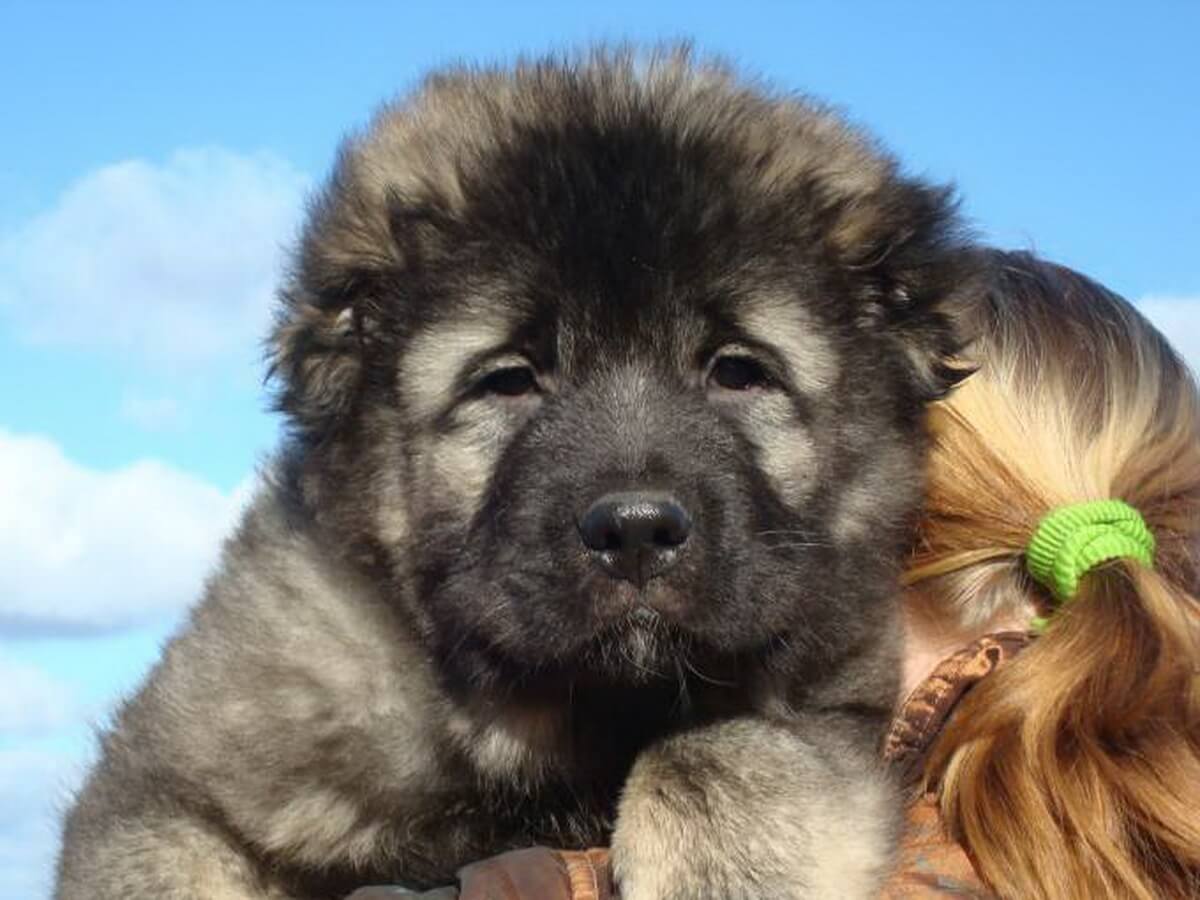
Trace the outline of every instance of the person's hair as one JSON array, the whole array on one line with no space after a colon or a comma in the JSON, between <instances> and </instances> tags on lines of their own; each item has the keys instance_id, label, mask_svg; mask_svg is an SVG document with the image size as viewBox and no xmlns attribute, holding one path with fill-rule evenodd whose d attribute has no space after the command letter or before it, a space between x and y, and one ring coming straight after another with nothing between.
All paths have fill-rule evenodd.
<instances>
[{"instance_id":1,"label":"person's hair","mask_svg":"<svg viewBox=\"0 0 1200 900\"><path fill-rule=\"evenodd\" d=\"M923 614L972 628L1032 606L1048 613L1052 595L1026 573L1024 551L1042 516L1060 505L1096 499L1122 499L1139 510L1158 543L1154 566L1116 559L1083 576L1077 596L1054 611L1045 634L968 694L931 753L925 777L937 790L949 831L967 847L985 881L1004 898L1200 897L1200 531L1200 398L1192 375L1164 338L1127 301L1077 273L1026 254L993 252L996 283L975 327L978 338L969 356L981 368L932 412L934 440L926 508L906 579Z\"/></svg>"}]
</instances>

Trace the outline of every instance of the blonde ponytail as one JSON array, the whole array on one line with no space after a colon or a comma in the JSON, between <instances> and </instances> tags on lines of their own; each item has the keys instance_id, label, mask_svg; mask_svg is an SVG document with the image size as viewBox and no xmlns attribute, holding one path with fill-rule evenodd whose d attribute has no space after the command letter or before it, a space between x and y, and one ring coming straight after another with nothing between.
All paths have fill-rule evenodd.
<instances>
[{"instance_id":1,"label":"blonde ponytail","mask_svg":"<svg viewBox=\"0 0 1200 900\"><path fill-rule=\"evenodd\" d=\"M1073 272L1018 254L997 254L997 287L978 324L978 372L934 412L929 497L907 578L920 602L967 628L1030 606L1051 616L1049 629L1020 656L972 689L935 746L927 766L927 781L937 789L946 823L971 854L983 878L1004 898L1200 898L1200 604L1197 600L1197 561L1200 556L1200 400L1190 374L1160 335L1122 299ZM1059 505L1109 498L1122 499L1140 512L1158 545L1153 568L1128 560L1110 560L1083 577L1072 602L1056 609L1052 594L1028 576L1023 553L1040 520Z\"/></svg>"}]
</instances>

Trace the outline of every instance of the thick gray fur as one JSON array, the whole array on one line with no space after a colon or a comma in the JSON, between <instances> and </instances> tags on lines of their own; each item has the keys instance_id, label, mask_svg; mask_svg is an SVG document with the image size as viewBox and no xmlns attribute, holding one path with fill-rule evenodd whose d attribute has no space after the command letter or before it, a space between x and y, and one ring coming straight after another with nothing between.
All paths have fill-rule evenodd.
<instances>
[{"instance_id":1,"label":"thick gray fur","mask_svg":"<svg viewBox=\"0 0 1200 900\"><path fill-rule=\"evenodd\" d=\"M890 865L898 813L895 787L874 759L897 690L896 570L921 489L924 405L953 381L954 320L972 270L947 193L906 177L879 147L814 102L775 94L685 53L600 52L582 59L438 73L347 142L326 188L314 199L271 339L273 376L291 432L186 625L103 737L103 753L65 822L58 900L333 900L366 883L443 884L467 861L533 842L579 847L610 842L623 899L871 897ZM604 490L666 490L690 508L695 526L678 564L641 591L599 573L578 541L577 517Z\"/></svg>"}]
</instances>

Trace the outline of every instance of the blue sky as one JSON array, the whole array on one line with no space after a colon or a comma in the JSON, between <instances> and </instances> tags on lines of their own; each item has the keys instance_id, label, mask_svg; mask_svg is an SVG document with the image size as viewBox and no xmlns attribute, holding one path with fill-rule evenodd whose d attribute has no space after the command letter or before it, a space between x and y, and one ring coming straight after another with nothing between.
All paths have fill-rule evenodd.
<instances>
[{"instance_id":1,"label":"blue sky","mask_svg":"<svg viewBox=\"0 0 1200 900\"><path fill-rule=\"evenodd\" d=\"M275 279L308 190L326 171L340 136L433 65L462 58L494 60L598 39L693 37L701 48L724 53L780 87L810 92L835 103L882 138L914 172L959 185L967 213L983 236L1003 246L1030 248L1086 271L1141 304L1196 366L1200 362L1200 81L1195 62L1200 6L1188 2L988 3L532 3L29 3L7 0L0 13L0 432L0 898L47 897L55 811L91 752L89 730L143 674L201 584L277 432L262 388L259 346Z\"/></svg>"}]
</instances>

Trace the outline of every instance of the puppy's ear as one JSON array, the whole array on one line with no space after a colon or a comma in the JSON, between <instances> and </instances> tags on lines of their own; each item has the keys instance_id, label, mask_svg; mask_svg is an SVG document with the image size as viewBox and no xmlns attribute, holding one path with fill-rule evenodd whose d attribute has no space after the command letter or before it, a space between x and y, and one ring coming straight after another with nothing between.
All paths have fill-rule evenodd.
<instances>
[{"instance_id":1,"label":"puppy's ear","mask_svg":"<svg viewBox=\"0 0 1200 900\"><path fill-rule=\"evenodd\" d=\"M276 383L276 407L287 414L297 433L317 438L329 434L352 408L367 376L372 348L385 341L403 315L404 288L419 276L423 263L437 243L441 213L435 203L403 196L361 157L356 141L347 141L327 185L310 203L308 218L292 268L280 293L280 305L268 344L269 378Z\"/></svg>"},{"instance_id":2,"label":"puppy's ear","mask_svg":"<svg viewBox=\"0 0 1200 900\"><path fill-rule=\"evenodd\" d=\"M851 282L861 285L858 319L861 325L899 348L906 363L918 398L924 401L939 399L974 370L960 356L971 339L972 312L984 296L984 266L957 212L957 202L952 189L934 187L915 180L899 178L884 183L877 191L839 206L830 240Z\"/></svg>"},{"instance_id":3,"label":"puppy's ear","mask_svg":"<svg viewBox=\"0 0 1200 900\"><path fill-rule=\"evenodd\" d=\"M958 384L975 371L976 367L962 353L971 340L968 323L971 319L969 310L982 296L976 277L970 270L964 270L954 286L939 294L933 302L921 309L916 309L905 288L900 286L887 301L884 337L897 345L903 354L919 400L929 402L943 398Z\"/></svg>"},{"instance_id":4,"label":"puppy's ear","mask_svg":"<svg viewBox=\"0 0 1200 900\"><path fill-rule=\"evenodd\" d=\"M345 141L327 184L309 202L307 220L291 268L280 292L275 324L267 343L268 379L276 384L275 407L288 415L292 427L302 436L328 435L352 405L362 382L364 338L370 330L372 297L380 277L400 266L400 253L389 229L387 199L380 188L364 181L356 155L356 141Z\"/></svg>"},{"instance_id":5,"label":"puppy's ear","mask_svg":"<svg viewBox=\"0 0 1200 900\"><path fill-rule=\"evenodd\" d=\"M352 301L339 304L318 303L302 288L292 287L281 292L282 307L268 341L269 379L276 383L275 406L288 416L294 429L301 435L326 435L350 408L357 393L364 363L362 357L362 320Z\"/></svg>"}]
</instances>

